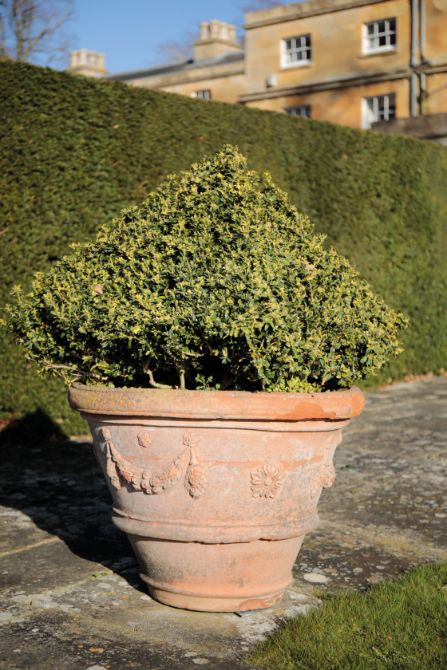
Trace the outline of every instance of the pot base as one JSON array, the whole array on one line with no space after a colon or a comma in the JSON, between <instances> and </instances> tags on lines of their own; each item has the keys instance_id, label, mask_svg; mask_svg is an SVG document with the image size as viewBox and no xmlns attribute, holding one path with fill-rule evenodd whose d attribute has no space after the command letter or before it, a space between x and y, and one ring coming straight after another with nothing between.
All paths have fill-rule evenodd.
<instances>
[{"instance_id":1,"label":"pot base","mask_svg":"<svg viewBox=\"0 0 447 670\"><path fill-rule=\"evenodd\" d=\"M147 584L150 595L156 600L164 604L184 609L213 612L234 612L269 608L280 601L285 590L292 580L292 568L302 542L302 537L287 538L282 540L259 540L248 542L209 544L194 542L181 542L141 537L129 534L129 539L140 562L142 579Z\"/></svg>"},{"instance_id":2,"label":"pot base","mask_svg":"<svg viewBox=\"0 0 447 670\"><path fill-rule=\"evenodd\" d=\"M284 589L275 593L267 594L261 598L253 599L234 598L228 597L217 598L212 596L200 596L174 592L158 588L151 587L148 578L142 574L139 576L146 582L150 596L155 600L165 605L177 608L196 611L211 612L239 612L270 608L281 601L284 593Z\"/></svg>"}]
</instances>

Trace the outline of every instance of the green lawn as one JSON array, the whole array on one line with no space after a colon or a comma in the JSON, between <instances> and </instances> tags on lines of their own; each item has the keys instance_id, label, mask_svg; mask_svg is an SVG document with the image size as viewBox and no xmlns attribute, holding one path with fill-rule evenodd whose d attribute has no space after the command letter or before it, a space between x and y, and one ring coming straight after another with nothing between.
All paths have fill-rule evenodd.
<instances>
[{"instance_id":1,"label":"green lawn","mask_svg":"<svg viewBox=\"0 0 447 670\"><path fill-rule=\"evenodd\" d=\"M256 667L271 670L339 670L447 670L447 563L436 566L424 566L413 570L395 581L387 581L373 587L367 593L345 592L323 596L323 606L306 616L299 617L287 623L270 638L252 651L247 661Z\"/></svg>"}]
</instances>

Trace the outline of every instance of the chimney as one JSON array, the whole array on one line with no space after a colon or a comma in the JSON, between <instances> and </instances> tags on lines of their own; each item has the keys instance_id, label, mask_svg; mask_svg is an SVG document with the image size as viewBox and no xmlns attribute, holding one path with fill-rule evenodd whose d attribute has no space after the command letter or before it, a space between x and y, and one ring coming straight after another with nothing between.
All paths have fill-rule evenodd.
<instances>
[{"instance_id":1,"label":"chimney","mask_svg":"<svg viewBox=\"0 0 447 670\"><path fill-rule=\"evenodd\" d=\"M105 68L105 58L104 54L87 50L88 49L79 49L81 50L71 52L70 57L70 62L69 71L78 74L94 77L103 77L107 72Z\"/></svg>"},{"instance_id":2,"label":"chimney","mask_svg":"<svg viewBox=\"0 0 447 670\"><path fill-rule=\"evenodd\" d=\"M198 61L215 57L228 53L241 52L242 49L237 40L235 26L218 20L210 20L212 21L200 23L200 37L194 45L193 57L195 61Z\"/></svg>"}]
</instances>

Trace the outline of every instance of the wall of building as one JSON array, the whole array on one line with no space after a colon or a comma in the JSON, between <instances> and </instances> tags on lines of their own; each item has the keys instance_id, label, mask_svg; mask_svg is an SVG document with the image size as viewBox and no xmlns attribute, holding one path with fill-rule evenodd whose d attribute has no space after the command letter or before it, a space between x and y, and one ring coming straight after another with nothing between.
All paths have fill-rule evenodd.
<instances>
[{"instance_id":1,"label":"wall of building","mask_svg":"<svg viewBox=\"0 0 447 670\"><path fill-rule=\"evenodd\" d=\"M212 91L212 99L232 103L237 103L244 90L245 81L243 60L230 63L211 65L201 68L197 67L185 68L179 72L163 73L147 76L130 78L126 83L144 88L157 89L189 96L198 90L208 89Z\"/></svg>"},{"instance_id":2,"label":"wall of building","mask_svg":"<svg viewBox=\"0 0 447 670\"><path fill-rule=\"evenodd\" d=\"M191 82L185 82L177 84L170 84L163 87L164 91L180 94L195 98L194 93L199 90L211 90L211 100L232 103L237 103L244 89L244 74L239 74L224 77L206 78Z\"/></svg>"},{"instance_id":3,"label":"wall of building","mask_svg":"<svg viewBox=\"0 0 447 670\"><path fill-rule=\"evenodd\" d=\"M284 96L276 98L246 102L247 106L259 108L266 110L280 112L289 107L304 105L310 105L312 109L312 119L325 121L358 128L362 127L362 100L366 97L395 93L396 97L396 110L398 116L404 116L408 110L409 90L408 78L395 81L375 83L350 88L316 92L306 95Z\"/></svg>"},{"instance_id":4,"label":"wall of building","mask_svg":"<svg viewBox=\"0 0 447 670\"><path fill-rule=\"evenodd\" d=\"M422 57L428 64L422 68L426 73L426 90L422 107L424 114L436 114L447 112L447 0L426 0L427 15L426 19L425 42Z\"/></svg>"},{"instance_id":5,"label":"wall of building","mask_svg":"<svg viewBox=\"0 0 447 670\"><path fill-rule=\"evenodd\" d=\"M423 105L424 114L435 114L447 112L447 72L436 74L427 75L427 86L426 96Z\"/></svg>"},{"instance_id":6,"label":"wall of building","mask_svg":"<svg viewBox=\"0 0 447 670\"><path fill-rule=\"evenodd\" d=\"M250 18L254 21L255 14L249 14L246 29L246 90L248 94L263 91L266 87L266 82L269 75L276 74L276 89L287 88L368 75L406 69L409 63L410 43L410 17L408 0L390 0L353 8L288 20L285 11L282 15L282 22L251 27ZM370 55L362 54L362 31L363 23L396 16L398 28L397 47L392 52ZM287 67L282 67L280 57L281 43L285 38L309 33L312 37L312 61L310 65ZM272 9L271 16L276 17Z\"/></svg>"},{"instance_id":7,"label":"wall of building","mask_svg":"<svg viewBox=\"0 0 447 670\"><path fill-rule=\"evenodd\" d=\"M447 64L447 0L425 0L426 6L426 45L423 54L426 60L433 64Z\"/></svg>"}]
</instances>

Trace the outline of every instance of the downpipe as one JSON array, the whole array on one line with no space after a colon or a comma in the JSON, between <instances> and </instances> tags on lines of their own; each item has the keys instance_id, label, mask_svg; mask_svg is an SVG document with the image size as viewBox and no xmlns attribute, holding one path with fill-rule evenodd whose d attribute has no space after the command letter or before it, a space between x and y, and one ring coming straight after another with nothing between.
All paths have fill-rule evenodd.
<instances>
[{"instance_id":1,"label":"downpipe","mask_svg":"<svg viewBox=\"0 0 447 670\"><path fill-rule=\"evenodd\" d=\"M425 57L426 39L426 0L420 0L420 62L424 63L426 59Z\"/></svg>"},{"instance_id":2,"label":"downpipe","mask_svg":"<svg viewBox=\"0 0 447 670\"><path fill-rule=\"evenodd\" d=\"M422 64L426 63L425 51L426 47L426 0L420 0L420 63ZM425 72L421 72L419 83L419 113L424 115L425 107L425 102L427 95L427 76Z\"/></svg>"},{"instance_id":3,"label":"downpipe","mask_svg":"<svg viewBox=\"0 0 447 670\"><path fill-rule=\"evenodd\" d=\"M418 78L417 74L414 70L418 64L419 38L418 31L419 33L419 0L410 0L411 4L411 48L410 63L412 71L410 78L410 114L412 118L418 115Z\"/></svg>"}]
</instances>

